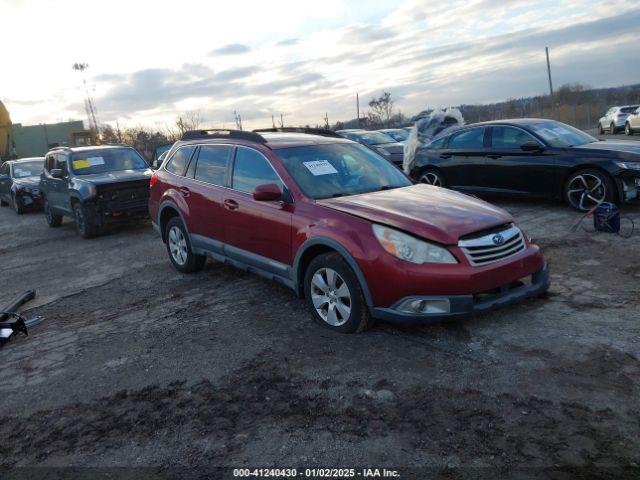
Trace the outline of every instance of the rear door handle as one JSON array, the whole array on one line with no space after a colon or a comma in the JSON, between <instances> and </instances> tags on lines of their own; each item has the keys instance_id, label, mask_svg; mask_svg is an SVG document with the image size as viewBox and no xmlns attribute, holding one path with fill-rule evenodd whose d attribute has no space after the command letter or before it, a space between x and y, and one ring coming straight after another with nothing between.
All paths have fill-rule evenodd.
<instances>
[{"instance_id":1,"label":"rear door handle","mask_svg":"<svg viewBox=\"0 0 640 480\"><path fill-rule=\"evenodd\" d=\"M493 154L486 155L489 157L487 158L496 159L502 158L502 155L494 154Z\"/></svg>"},{"instance_id":2,"label":"rear door handle","mask_svg":"<svg viewBox=\"0 0 640 480\"><path fill-rule=\"evenodd\" d=\"M229 209L230 210L235 210L239 208L239 204L234 200L230 199L225 199L223 203L224 203L225 207Z\"/></svg>"},{"instance_id":3,"label":"rear door handle","mask_svg":"<svg viewBox=\"0 0 640 480\"><path fill-rule=\"evenodd\" d=\"M444 153L442 154L440 154L440 158L444 159L448 159L452 157L452 154Z\"/></svg>"},{"instance_id":4,"label":"rear door handle","mask_svg":"<svg viewBox=\"0 0 640 480\"><path fill-rule=\"evenodd\" d=\"M179 190L181 194L185 197L188 197L190 194L190 190L186 187L179 187Z\"/></svg>"}]
</instances>

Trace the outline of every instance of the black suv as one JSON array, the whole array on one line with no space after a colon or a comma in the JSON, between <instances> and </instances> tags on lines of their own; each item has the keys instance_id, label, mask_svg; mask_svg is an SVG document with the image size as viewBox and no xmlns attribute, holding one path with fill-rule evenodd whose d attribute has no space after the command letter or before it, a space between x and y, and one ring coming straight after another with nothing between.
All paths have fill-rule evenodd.
<instances>
[{"instance_id":1,"label":"black suv","mask_svg":"<svg viewBox=\"0 0 640 480\"><path fill-rule=\"evenodd\" d=\"M127 146L102 146L69 148L65 147L55 148L47 153L43 172L40 179L40 189L44 198L43 206L46 219L50 227L58 227L62 222L63 215L74 218L79 233L84 239L96 236L104 224L136 217L148 217L149 180L152 172L145 160L135 149Z\"/></svg>"}]
</instances>

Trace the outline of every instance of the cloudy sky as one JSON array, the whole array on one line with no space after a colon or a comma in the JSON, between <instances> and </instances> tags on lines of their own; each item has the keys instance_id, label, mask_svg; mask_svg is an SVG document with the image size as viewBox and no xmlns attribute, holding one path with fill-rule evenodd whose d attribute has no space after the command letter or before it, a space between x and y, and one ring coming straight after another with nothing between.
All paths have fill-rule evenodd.
<instances>
[{"instance_id":1,"label":"cloudy sky","mask_svg":"<svg viewBox=\"0 0 640 480\"><path fill-rule=\"evenodd\" d=\"M246 127L271 126L271 115L284 115L285 125L320 124L326 111L331 121L355 118L355 93L360 91L361 105L384 89L392 92L397 108L408 114L430 107L494 101L546 92L547 86L544 46L551 48L554 83L579 82L597 87L640 83L640 0L599 0L542 1L530 0L375 0L272 0L268 1L128 0L91 1L81 0L0 0L3 40L0 73L0 98L7 106L14 122L26 124L85 118L81 75L71 69L73 62L88 62L86 79L97 108L100 122L162 127L183 113L196 111L210 127L232 126L234 109L242 115Z\"/></svg>"}]
</instances>

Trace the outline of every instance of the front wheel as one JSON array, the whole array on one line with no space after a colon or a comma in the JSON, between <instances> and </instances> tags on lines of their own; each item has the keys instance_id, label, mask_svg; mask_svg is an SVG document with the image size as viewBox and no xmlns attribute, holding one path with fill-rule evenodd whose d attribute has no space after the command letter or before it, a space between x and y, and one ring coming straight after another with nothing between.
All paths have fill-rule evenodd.
<instances>
[{"instance_id":1,"label":"front wheel","mask_svg":"<svg viewBox=\"0 0 640 480\"><path fill-rule=\"evenodd\" d=\"M419 181L420 183L427 184L439 187L445 187L444 179L441 173L432 169L424 171L420 174Z\"/></svg>"},{"instance_id":2,"label":"front wheel","mask_svg":"<svg viewBox=\"0 0 640 480\"><path fill-rule=\"evenodd\" d=\"M25 212L24 204L23 206L20 201L16 196L15 194L12 194L11 199L12 206L16 214L21 215Z\"/></svg>"},{"instance_id":3,"label":"front wheel","mask_svg":"<svg viewBox=\"0 0 640 480\"><path fill-rule=\"evenodd\" d=\"M615 125L614 123L611 123L610 128L610 133L611 135L615 135L616 134L616 130Z\"/></svg>"},{"instance_id":4,"label":"front wheel","mask_svg":"<svg viewBox=\"0 0 640 480\"><path fill-rule=\"evenodd\" d=\"M45 197L43 207L43 211L47 222L50 227L53 228L59 227L62 223L62 216L54 214L51 210L51 207L48 200Z\"/></svg>"},{"instance_id":5,"label":"front wheel","mask_svg":"<svg viewBox=\"0 0 640 480\"><path fill-rule=\"evenodd\" d=\"M85 239L91 239L98 235L99 231L99 227L93 223L91 216L86 207L79 202L76 202L73 208L75 221L77 230L80 236Z\"/></svg>"},{"instance_id":6,"label":"front wheel","mask_svg":"<svg viewBox=\"0 0 640 480\"><path fill-rule=\"evenodd\" d=\"M360 284L354 272L343 258L336 253L320 255L312 260L306 272L304 281L305 297L315 320L323 326L335 331L343 333L353 333L365 331L373 325Z\"/></svg>"},{"instance_id":7,"label":"front wheel","mask_svg":"<svg viewBox=\"0 0 640 480\"><path fill-rule=\"evenodd\" d=\"M634 132L633 131L629 123L626 123L625 126L625 134L628 136L632 136Z\"/></svg>"},{"instance_id":8,"label":"front wheel","mask_svg":"<svg viewBox=\"0 0 640 480\"><path fill-rule=\"evenodd\" d=\"M605 133L604 129L601 123L599 123L598 126L598 132L600 135L604 135Z\"/></svg>"},{"instance_id":9,"label":"front wheel","mask_svg":"<svg viewBox=\"0 0 640 480\"><path fill-rule=\"evenodd\" d=\"M589 169L576 172L571 175L566 183L564 194L565 200L575 209L581 211L588 211L603 202L611 202L614 198L615 191L613 183L609 177L604 173L597 170L593 170Z\"/></svg>"},{"instance_id":10,"label":"front wheel","mask_svg":"<svg viewBox=\"0 0 640 480\"><path fill-rule=\"evenodd\" d=\"M185 273L190 273L198 271L202 269L206 261L206 256L193 253L191 245L187 231L179 217L175 217L170 219L166 226L165 232L166 238L166 246L171 261L174 267L179 271Z\"/></svg>"}]
</instances>

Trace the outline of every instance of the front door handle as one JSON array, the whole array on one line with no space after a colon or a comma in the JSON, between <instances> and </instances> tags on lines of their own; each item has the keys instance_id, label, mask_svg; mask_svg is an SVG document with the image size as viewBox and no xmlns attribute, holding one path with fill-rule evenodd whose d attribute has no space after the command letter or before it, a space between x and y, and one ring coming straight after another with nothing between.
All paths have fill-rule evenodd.
<instances>
[{"instance_id":1,"label":"front door handle","mask_svg":"<svg viewBox=\"0 0 640 480\"><path fill-rule=\"evenodd\" d=\"M440 153L440 158L444 159L448 159L452 157L452 154L448 153L442 153L441 155Z\"/></svg>"},{"instance_id":2,"label":"front door handle","mask_svg":"<svg viewBox=\"0 0 640 480\"><path fill-rule=\"evenodd\" d=\"M489 157L487 158L496 159L502 158L502 155L494 154L493 154L486 155Z\"/></svg>"},{"instance_id":3,"label":"front door handle","mask_svg":"<svg viewBox=\"0 0 640 480\"><path fill-rule=\"evenodd\" d=\"M187 197L190 195L190 190L186 187L180 187L179 190L182 195L182 196Z\"/></svg>"},{"instance_id":4,"label":"front door handle","mask_svg":"<svg viewBox=\"0 0 640 480\"><path fill-rule=\"evenodd\" d=\"M223 203L224 203L225 207L230 210L235 210L239 208L239 204L234 200L230 199L225 199Z\"/></svg>"}]
</instances>

